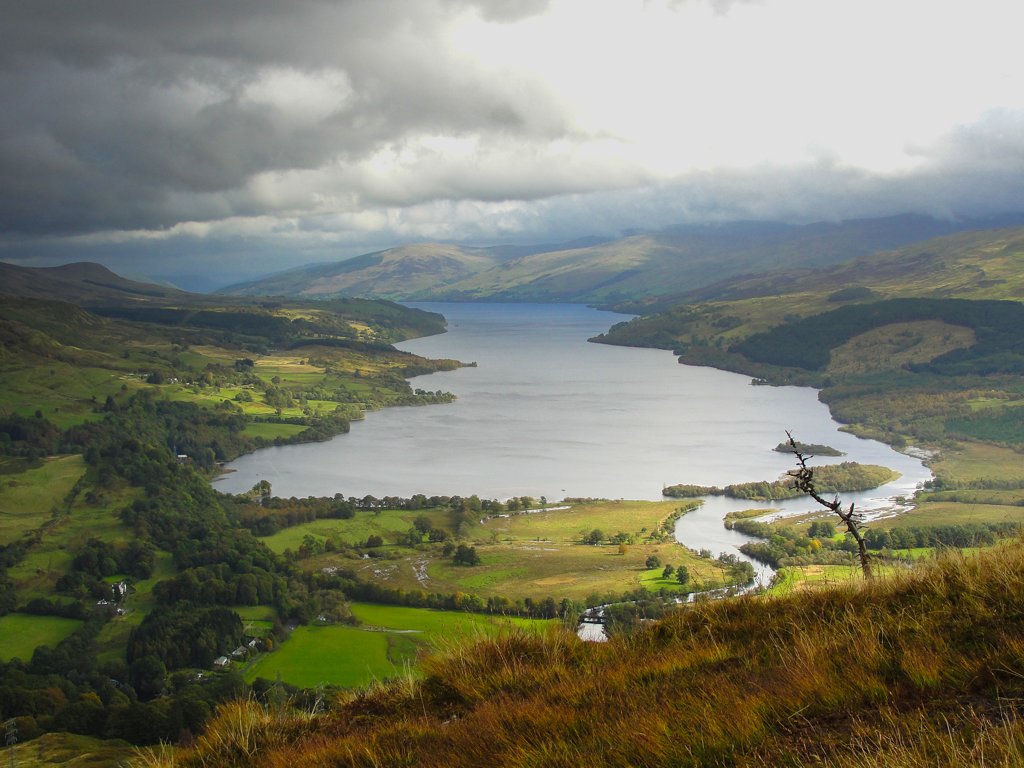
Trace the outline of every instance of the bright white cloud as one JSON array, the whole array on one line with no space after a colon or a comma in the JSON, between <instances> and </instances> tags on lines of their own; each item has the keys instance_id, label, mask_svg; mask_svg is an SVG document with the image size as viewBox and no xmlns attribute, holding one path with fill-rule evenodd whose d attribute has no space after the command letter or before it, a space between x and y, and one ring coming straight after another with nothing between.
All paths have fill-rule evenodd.
<instances>
[{"instance_id":1,"label":"bright white cloud","mask_svg":"<svg viewBox=\"0 0 1024 768\"><path fill-rule=\"evenodd\" d=\"M313 123L323 120L343 110L354 93L346 72L334 70L309 72L289 68L285 69L269 69L243 88L242 100L274 109L290 119Z\"/></svg>"}]
</instances>

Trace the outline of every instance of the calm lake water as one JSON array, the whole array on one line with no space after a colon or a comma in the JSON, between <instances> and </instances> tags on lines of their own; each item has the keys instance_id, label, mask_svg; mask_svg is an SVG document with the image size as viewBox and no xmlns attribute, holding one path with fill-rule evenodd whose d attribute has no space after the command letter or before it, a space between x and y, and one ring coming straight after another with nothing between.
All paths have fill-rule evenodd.
<instances>
[{"instance_id":1,"label":"calm lake water","mask_svg":"<svg viewBox=\"0 0 1024 768\"><path fill-rule=\"evenodd\" d=\"M586 342L624 317L576 305L430 303L417 306L444 314L450 326L446 334L405 342L400 347L424 356L454 358L477 366L415 378L413 387L454 392L459 399L451 404L385 409L352 424L351 432L323 443L269 448L236 460L214 484L222 492L242 492L265 478L277 496L456 495L503 499L513 496L660 499L663 486L680 482L714 485L775 478L792 467L791 457L772 451L790 429L801 442L830 444L849 455L816 463L850 460L886 465L904 474L900 481L855 499L859 504L877 505L892 495L911 495L916 484L931 476L919 461L880 444L841 433L812 388L751 386L749 377L706 368L679 365L669 351L616 347ZM704 510L681 518L680 533L693 529L684 541L691 547L709 546L711 533L723 543L709 548L729 552L740 535L725 530L720 522L731 501L712 498Z\"/></svg>"}]
</instances>

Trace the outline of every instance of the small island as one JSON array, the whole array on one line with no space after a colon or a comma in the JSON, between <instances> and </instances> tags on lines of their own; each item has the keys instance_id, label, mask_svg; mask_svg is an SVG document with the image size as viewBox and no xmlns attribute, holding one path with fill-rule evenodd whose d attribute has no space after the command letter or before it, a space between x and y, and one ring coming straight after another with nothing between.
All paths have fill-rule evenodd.
<instances>
[{"instance_id":1,"label":"small island","mask_svg":"<svg viewBox=\"0 0 1024 768\"><path fill-rule=\"evenodd\" d=\"M794 487L791 477L784 476L774 481L752 482L728 485L724 487L681 484L663 487L662 496L673 498L691 498L710 495L720 495L734 498L761 501L780 500L799 497L803 494ZM866 491L894 480L900 476L898 472L879 465L866 465L853 462L844 462L836 465L827 465L815 468L815 478L822 493L836 493Z\"/></svg>"},{"instance_id":2,"label":"small island","mask_svg":"<svg viewBox=\"0 0 1024 768\"><path fill-rule=\"evenodd\" d=\"M830 446L819 444L812 444L795 441L796 450L807 456L830 456L834 457L847 455L841 451ZM793 445L787 441L778 444L773 450L777 452L792 454L794 450Z\"/></svg>"}]
</instances>

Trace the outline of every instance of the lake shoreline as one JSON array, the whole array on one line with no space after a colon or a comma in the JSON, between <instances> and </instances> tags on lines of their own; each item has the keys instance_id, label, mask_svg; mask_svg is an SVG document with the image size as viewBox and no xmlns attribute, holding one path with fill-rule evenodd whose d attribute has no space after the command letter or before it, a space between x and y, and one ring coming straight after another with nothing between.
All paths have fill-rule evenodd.
<instances>
[{"instance_id":1,"label":"lake shoreline","mask_svg":"<svg viewBox=\"0 0 1024 768\"><path fill-rule=\"evenodd\" d=\"M607 328L609 314L576 305L528 305L460 304L447 306L448 332L402 342L401 346L424 356L475 360L479 365L431 374L459 399L444 409L413 409L415 414L392 407L368 412L346 433L327 440L263 448L227 463L212 483L230 492L249 490L233 480L240 474L268 479L285 495L332 495L337 492L380 495L457 494L505 498L518 495L661 499L661 488L690 478L680 477L679 466L700 484L732 484L752 477L777 478L790 466L786 456L766 457L785 429L794 427L798 437L818 438L835 429L833 440L848 454L869 444L844 432L813 389L789 387L750 388L744 376L710 366L683 366L683 375L674 375L667 351L587 343L595 328ZM480 465L481 473L453 474L451 483L432 482L451 467L438 456L461 457L467 432L463 421L480 420L480 429L492 431L498 446L492 465L522 462L525 454L540 450L559 461L589 439L603 452L617 450L622 463L607 462L607 472L594 472L596 484L573 487L550 471L543 482L525 475L524 485L507 484L507 494L477 481L494 467ZM375 488L351 488L348 480L357 470L336 471L354 461L371 431L379 444L392 439L397 456L374 447L382 461L396 466L380 480ZM337 462L320 462L323 474L338 478L330 488L315 482L300 486L284 479L283 452L296 451L309 458L326 446L338 456ZM618 444L627 443L662 468L644 486L607 483L607 477L633 473L631 452ZM410 451L433 462L439 473L429 475L431 487L394 486L409 474L403 464ZM515 347L518 333L542 348L537 357L558 372L556 385L530 370L538 362ZM713 435L719 428L712 417L718 409L732 422L733 443ZM590 418L608 427L597 434L592 424L560 422L589 407ZM555 403L531 422L521 421L537 409L540 396ZM775 425L762 451L755 445L769 420ZM478 453L494 450L494 443L477 439ZM506 349L520 355L521 365L504 359ZM767 391L771 406L757 405ZM571 461L591 460L577 451ZM903 473L893 463L875 461ZM902 455L887 446L890 458ZM503 455L501 444L514 443ZM537 474L546 474L542 461Z\"/></svg>"}]
</instances>

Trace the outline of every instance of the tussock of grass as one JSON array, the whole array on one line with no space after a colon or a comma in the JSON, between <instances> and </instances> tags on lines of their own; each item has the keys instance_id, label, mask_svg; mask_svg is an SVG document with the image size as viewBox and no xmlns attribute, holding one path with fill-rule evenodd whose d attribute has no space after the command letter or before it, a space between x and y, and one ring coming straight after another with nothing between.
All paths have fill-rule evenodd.
<instances>
[{"instance_id":1,"label":"tussock of grass","mask_svg":"<svg viewBox=\"0 0 1024 768\"><path fill-rule=\"evenodd\" d=\"M177 755L177 766L482 766L826 765L841 768L868 766L1020 765L1024 728L1017 712L1024 689L1024 542L968 558L952 553L901 575L778 598L752 597L692 605L634 635L601 644L582 644L564 630L541 635L511 632L451 648L427 662L423 679L406 678L353 695L321 717L273 719L253 702L227 706L196 749Z\"/></svg>"}]
</instances>

